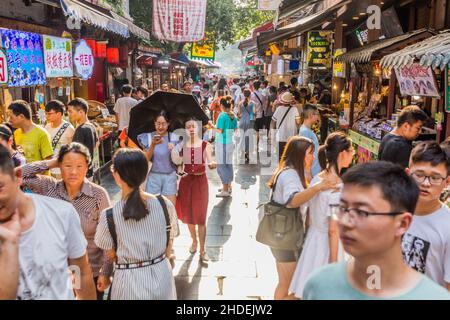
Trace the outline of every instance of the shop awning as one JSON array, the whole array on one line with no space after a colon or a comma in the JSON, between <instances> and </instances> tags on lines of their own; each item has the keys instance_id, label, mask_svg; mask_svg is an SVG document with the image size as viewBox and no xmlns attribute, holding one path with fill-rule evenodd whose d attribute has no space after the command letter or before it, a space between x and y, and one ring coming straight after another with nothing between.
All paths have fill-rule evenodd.
<instances>
[{"instance_id":1,"label":"shop awning","mask_svg":"<svg viewBox=\"0 0 450 320\"><path fill-rule=\"evenodd\" d=\"M336 10L343 6L351 0L347 0L345 1L339 1L335 4L329 8L319 11L315 13L302 18L295 22L271 32L266 32L257 37L257 41L258 49L262 50L269 46L270 43L286 40L294 37L304 32L308 31L321 25L324 21L332 16Z\"/></svg>"},{"instance_id":2,"label":"shop awning","mask_svg":"<svg viewBox=\"0 0 450 320\"><path fill-rule=\"evenodd\" d=\"M278 21L289 18L290 17L298 13L305 7L311 4L318 2L318 0L283 0L278 11Z\"/></svg>"},{"instance_id":3,"label":"shop awning","mask_svg":"<svg viewBox=\"0 0 450 320\"><path fill-rule=\"evenodd\" d=\"M378 51L386 49L389 47L394 46L397 48L407 45L408 44L404 42L419 41L433 35L433 33L428 30L424 29L414 31L394 37L385 39L381 39L366 45L360 48L351 51L341 55L336 58L337 62L338 61L349 63L365 63L370 62L372 58Z\"/></svg>"},{"instance_id":4,"label":"shop awning","mask_svg":"<svg viewBox=\"0 0 450 320\"><path fill-rule=\"evenodd\" d=\"M130 32L136 36L146 40L150 40L150 33L134 24L133 22L119 15L112 11L111 12L112 16L117 20L127 25Z\"/></svg>"},{"instance_id":5,"label":"shop awning","mask_svg":"<svg viewBox=\"0 0 450 320\"><path fill-rule=\"evenodd\" d=\"M250 48L256 45L256 43L255 39L251 38L247 38L239 42L238 49L242 51L242 52L246 51Z\"/></svg>"},{"instance_id":6,"label":"shop awning","mask_svg":"<svg viewBox=\"0 0 450 320\"><path fill-rule=\"evenodd\" d=\"M412 45L406 47L392 54L387 55L381 59L381 67L391 67L410 66L415 62L419 62L421 65L435 69L438 67L442 70L446 65L450 65L450 31L446 31L437 35Z\"/></svg>"},{"instance_id":7,"label":"shop awning","mask_svg":"<svg viewBox=\"0 0 450 320\"><path fill-rule=\"evenodd\" d=\"M199 64L207 68L220 68L221 66L222 65L218 62L208 59L198 59L192 58L189 60L195 63Z\"/></svg>"},{"instance_id":8,"label":"shop awning","mask_svg":"<svg viewBox=\"0 0 450 320\"><path fill-rule=\"evenodd\" d=\"M89 24L107 31L115 33L127 38L129 37L129 30L127 25L119 21L115 20L112 16L102 12L92 7L87 4L80 2L76 0L60 0L61 7L64 13L67 17L74 18L85 23Z\"/></svg>"}]
</instances>

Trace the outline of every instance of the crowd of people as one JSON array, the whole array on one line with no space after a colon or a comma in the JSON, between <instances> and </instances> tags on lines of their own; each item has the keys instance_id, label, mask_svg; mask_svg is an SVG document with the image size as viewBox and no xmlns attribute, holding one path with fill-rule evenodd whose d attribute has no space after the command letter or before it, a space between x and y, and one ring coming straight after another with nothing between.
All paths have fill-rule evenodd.
<instances>
[{"instance_id":1,"label":"crowd of people","mask_svg":"<svg viewBox=\"0 0 450 320\"><path fill-rule=\"evenodd\" d=\"M114 109L119 129L120 149L115 152L111 162L111 173L121 192L121 200L112 205L106 190L92 181L92 159L98 147L98 134L87 116L89 105L83 98L76 98L65 105L58 101L50 101L45 107L47 125L41 127L33 123L30 105L24 101L13 101L8 107L9 124L0 125L0 295L0 299L104 299L107 291L109 299L177 299L173 270L175 259L173 243L179 234L179 220L187 225L192 241L189 251L193 256L198 251L201 264L210 262L205 245L209 192L207 169L216 170L223 185L215 196L222 198L232 198L235 154L249 166L252 154L261 150L262 140L276 147L265 150L277 153L279 161L268 183L272 201L298 214L305 226L294 250L272 249L279 280L274 295L274 299L450 299L450 210L441 198L450 182L450 142L439 144L433 141L418 143L414 148L412 143L418 136L427 116L417 107L406 107L399 116L395 130L384 137L380 147L380 161L353 165L355 151L351 139L343 132L331 133L321 146L315 130L321 119L316 103L330 104L330 95L321 82L316 82L313 92L299 87L295 77L289 85L270 86L267 81L214 78L210 84L202 77L198 83L185 82L181 92L193 95L210 120L206 127L196 118L185 119L183 138L171 130L172 120L164 110L154 118L154 132L141 133L134 142L128 136L131 109L150 94L146 89L125 85ZM379 274L369 286L370 271ZM165 82L160 91L171 90ZM63 119L67 110L69 122ZM274 138L269 132L276 129Z\"/></svg>"}]
</instances>

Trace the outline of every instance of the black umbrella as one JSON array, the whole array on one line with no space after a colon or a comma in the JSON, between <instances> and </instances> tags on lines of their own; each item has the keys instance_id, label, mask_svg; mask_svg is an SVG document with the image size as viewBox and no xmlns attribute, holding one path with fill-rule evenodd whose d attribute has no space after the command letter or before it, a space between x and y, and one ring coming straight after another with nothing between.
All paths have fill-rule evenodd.
<instances>
[{"instance_id":1,"label":"black umbrella","mask_svg":"<svg viewBox=\"0 0 450 320\"><path fill-rule=\"evenodd\" d=\"M166 111L170 120L170 126L169 130L172 131L177 129L184 128L184 125L188 118L194 117L200 121L205 125L208 123L209 119L200 106L195 98L190 94L160 91L158 91L131 109L130 116L130 120L128 132L128 137L138 145L137 136L143 133L155 132L155 126L154 124L156 116L162 111Z\"/></svg>"}]
</instances>

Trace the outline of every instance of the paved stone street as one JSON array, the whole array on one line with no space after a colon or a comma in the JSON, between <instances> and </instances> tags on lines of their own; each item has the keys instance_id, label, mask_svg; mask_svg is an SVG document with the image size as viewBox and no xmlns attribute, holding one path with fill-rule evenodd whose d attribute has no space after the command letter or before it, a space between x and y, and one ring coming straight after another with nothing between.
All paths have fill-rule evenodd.
<instances>
[{"instance_id":1,"label":"paved stone street","mask_svg":"<svg viewBox=\"0 0 450 320\"><path fill-rule=\"evenodd\" d=\"M207 221L207 232L206 247L211 260L207 266L201 266L198 251L194 256L189 253L191 240L187 226L180 222L181 235L175 239L174 245L175 253L177 258L174 272L176 279L178 298L191 300L202 299L272 299L276 281L275 261L267 247L256 242L255 237L258 221L258 215L261 210L256 209L259 203L268 201L269 191L265 184L270 177L266 175L260 175L261 169L260 165L243 165L235 167L235 180L233 184L233 197L229 199L216 198L217 189L222 185L216 171L209 171L208 175L210 187L209 207ZM113 202L117 201L120 197L120 191L114 182L111 175L102 177L102 184L109 192ZM220 281L223 286L220 293Z\"/></svg>"}]
</instances>

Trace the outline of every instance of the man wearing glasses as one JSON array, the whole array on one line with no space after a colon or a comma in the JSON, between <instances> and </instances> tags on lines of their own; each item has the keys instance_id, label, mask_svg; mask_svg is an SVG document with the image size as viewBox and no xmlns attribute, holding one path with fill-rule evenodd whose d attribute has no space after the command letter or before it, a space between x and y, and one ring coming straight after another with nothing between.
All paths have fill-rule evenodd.
<instances>
[{"instance_id":1,"label":"man wearing glasses","mask_svg":"<svg viewBox=\"0 0 450 320\"><path fill-rule=\"evenodd\" d=\"M66 145L72 142L73 137L75 130L73 126L68 122L63 119L64 112L65 106L61 101L56 100L52 100L46 104L45 109L46 118L47 122L45 126L46 131L50 134L53 152L54 157L57 158L60 150L63 145ZM52 176L58 179L62 178L61 177L61 172L59 168L52 168L51 171Z\"/></svg>"},{"instance_id":2,"label":"man wearing glasses","mask_svg":"<svg viewBox=\"0 0 450 320\"><path fill-rule=\"evenodd\" d=\"M312 274L306 284L304 298L308 300L314 299L325 300L346 299L359 300L382 299L403 299L407 300L426 299L450 299L450 294L444 289L422 274L409 267L405 262L402 255L401 245L402 237L410 227L420 191L413 179L407 175L401 167L388 162L381 161L361 164L350 169L341 177L344 184L340 204L332 207L335 216L338 220L339 235L345 250L354 258L349 261L325 266Z\"/></svg>"},{"instance_id":3,"label":"man wearing glasses","mask_svg":"<svg viewBox=\"0 0 450 320\"><path fill-rule=\"evenodd\" d=\"M402 247L405 261L413 268L425 274L437 283L450 290L450 209L440 201L440 195L449 184L450 160L439 144L434 141L418 144L412 151L408 172L416 181L420 189L420 193L414 217L411 226L403 238Z\"/></svg>"}]
</instances>

